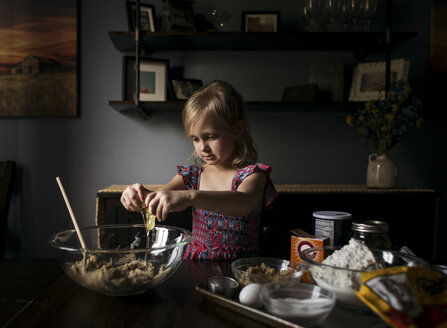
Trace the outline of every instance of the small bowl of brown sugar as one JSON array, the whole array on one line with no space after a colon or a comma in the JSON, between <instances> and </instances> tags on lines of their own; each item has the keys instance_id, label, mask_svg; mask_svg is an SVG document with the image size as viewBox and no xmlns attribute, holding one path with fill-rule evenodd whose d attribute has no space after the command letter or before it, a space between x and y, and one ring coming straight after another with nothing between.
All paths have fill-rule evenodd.
<instances>
[{"instance_id":1,"label":"small bowl of brown sugar","mask_svg":"<svg viewBox=\"0 0 447 328\"><path fill-rule=\"evenodd\" d=\"M303 271L300 266L294 266L287 260L277 258L265 257L253 257L251 258L243 258L235 260L231 264L231 269L234 276L241 286L245 286L252 283L264 284L272 282L284 282L293 279L298 281L302 278Z\"/></svg>"}]
</instances>

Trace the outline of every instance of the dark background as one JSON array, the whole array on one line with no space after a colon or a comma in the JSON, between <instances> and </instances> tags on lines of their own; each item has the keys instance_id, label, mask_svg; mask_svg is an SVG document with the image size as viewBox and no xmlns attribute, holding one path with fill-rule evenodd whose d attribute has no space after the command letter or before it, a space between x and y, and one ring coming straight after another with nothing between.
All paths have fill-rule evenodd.
<instances>
[{"instance_id":1,"label":"dark background","mask_svg":"<svg viewBox=\"0 0 447 328\"><path fill-rule=\"evenodd\" d=\"M108 106L109 100L120 100L122 96L122 54L115 49L108 35L108 31L125 31L128 27L124 0L85 1L80 2L80 102L80 117L72 119L0 119L0 160L15 160L18 166L17 179L9 216L6 258L54 257L54 253L46 242L51 233L71 227L71 221L55 180L56 175L61 177L74 211L81 226L93 225L95 216L95 199L97 190L113 184L130 184L138 181L149 184L163 184L175 174L175 165L184 163L192 150L192 145L184 136L180 112L154 113L149 120L143 120L137 115L124 115ZM258 146L261 161L273 166L272 180L278 184L365 184L368 155L373 151L366 146L359 135L344 123L350 108L340 111L328 106L316 111L310 108L289 112L273 111L263 112L250 112L248 117L253 136ZM433 115L427 118L421 131L410 131L403 143L389 154L399 165L401 186L430 188L446 193L446 121L441 118L445 105L431 105L429 63L431 5L429 1L406 1L394 1L393 28L398 31L417 31L417 37L393 49L392 58L404 58L411 61L410 83L417 94L424 99ZM184 78L201 79L205 84L216 78L229 81L242 93L246 100L280 100L285 87L307 83L309 64L316 60L342 59L347 72L352 71L358 61L351 52L224 51L220 52L195 51L154 53L154 57L169 59L170 65L183 67ZM232 15L225 30L238 32L241 27L241 12L252 10L280 10L282 30L302 30L303 1L200 1L194 3L195 14L203 14L215 7L228 10ZM371 30L383 30L385 26L385 0L380 0L377 15ZM439 236L446 230L446 204L443 196L440 203ZM384 53L370 55L360 62L385 60ZM157 16L161 16L161 1L153 1ZM439 246L446 254L447 242L440 237ZM422 215L419 219L422 226L426 218ZM444 254L440 262L447 262L447 258ZM296 211L300 211L300 204L296 204Z\"/></svg>"}]
</instances>

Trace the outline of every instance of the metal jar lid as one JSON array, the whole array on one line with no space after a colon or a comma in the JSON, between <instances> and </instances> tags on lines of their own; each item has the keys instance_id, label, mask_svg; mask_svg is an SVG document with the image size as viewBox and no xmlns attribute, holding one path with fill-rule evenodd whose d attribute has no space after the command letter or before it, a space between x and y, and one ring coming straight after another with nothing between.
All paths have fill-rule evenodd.
<instances>
[{"instance_id":1,"label":"metal jar lid","mask_svg":"<svg viewBox=\"0 0 447 328\"><path fill-rule=\"evenodd\" d=\"M352 217L352 215L351 214L346 212L332 211L315 211L317 212L313 212L313 217L322 219L331 220L336 220L351 219Z\"/></svg>"},{"instance_id":2,"label":"metal jar lid","mask_svg":"<svg viewBox=\"0 0 447 328\"><path fill-rule=\"evenodd\" d=\"M382 221L368 220L366 221L356 221L352 222L352 230L355 231L361 232L378 233L388 233L389 231L389 224Z\"/></svg>"}]
</instances>

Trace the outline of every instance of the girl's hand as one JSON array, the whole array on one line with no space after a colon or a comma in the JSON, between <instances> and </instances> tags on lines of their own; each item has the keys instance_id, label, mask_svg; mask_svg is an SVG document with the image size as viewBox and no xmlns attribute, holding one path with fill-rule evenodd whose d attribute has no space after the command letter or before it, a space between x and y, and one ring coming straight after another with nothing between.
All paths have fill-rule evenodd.
<instances>
[{"instance_id":1,"label":"girl's hand","mask_svg":"<svg viewBox=\"0 0 447 328\"><path fill-rule=\"evenodd\" d=\"M177 212L182 211L188 207L190 199L189 191L185 190L158 190L160 191L155 191L148 194L145 200L145 203L151 213L157 216L158 221L164 221L166 218L168 213L173 212Z\"/></svg>"},{"instance_id":2,"label":"girl's hand","mask_svg":"<svg viewBox=\"0 0 447 328\"><path fill-rule=\"evenodd\" d=\"M145 188L140 184L135 182L135 184L128 186L123 192L121 196L120 200L122 204L127 210L132 211L139 211L146 206L144 201L150 191Z\"/></svg>"}]
</instances>

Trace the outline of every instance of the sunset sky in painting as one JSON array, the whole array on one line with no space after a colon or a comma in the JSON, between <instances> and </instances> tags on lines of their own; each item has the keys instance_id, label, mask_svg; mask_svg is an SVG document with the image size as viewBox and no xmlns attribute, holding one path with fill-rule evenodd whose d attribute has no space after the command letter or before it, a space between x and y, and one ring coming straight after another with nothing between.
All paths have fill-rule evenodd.
<instances>
[{"instance_id":1,"label":"sunset sky in painting","mask_svg":"<svg viewBox=\"0 0 447 328\"><path fill-rule=\"evenodd\" d=\"M60 61L65 68L72 68L76 66L76 50L77 38L76 15L76 0L0 0L0 70L6 71L17 64L29 55L48 57Z\"/></svg>"}]
</instances>

